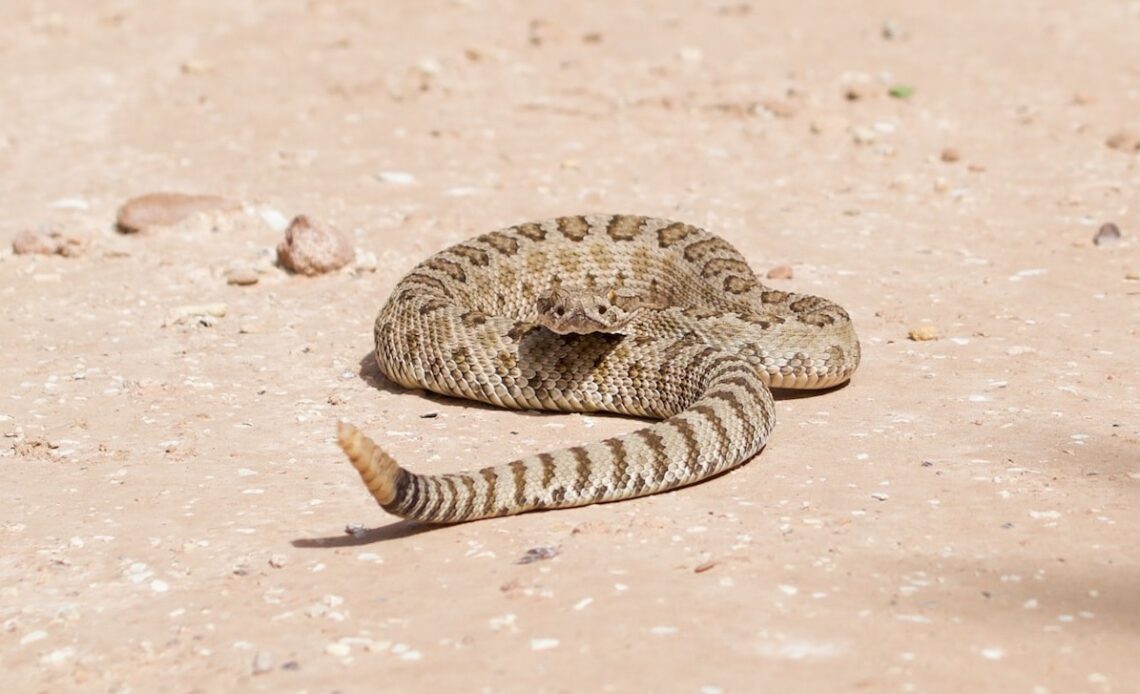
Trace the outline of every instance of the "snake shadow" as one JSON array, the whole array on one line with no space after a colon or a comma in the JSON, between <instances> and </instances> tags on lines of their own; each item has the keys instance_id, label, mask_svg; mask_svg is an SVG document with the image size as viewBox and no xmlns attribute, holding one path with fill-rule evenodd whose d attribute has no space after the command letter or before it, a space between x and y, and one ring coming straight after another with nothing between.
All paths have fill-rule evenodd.
<instances>
[{"instance_id":1,"label":"snake shadow","mask_svg":"<svg viewBox=\"0 0 1140 694\"><path fill-rule=\"evenodd\" d=\"M455 524L434 524L402 519L387 525L339 535L296 539L291 542L293 547L327 549L350 547L399 540L455 526ZM379 369L371 349L359 361L358 376L369 385L378 390L394 394L417 393L428 400L448 405L490 411L501 411L499 407L475 401L447 396L420 389L409 389L392 382ZM845 383L827 389L808 391L776 388L772 389L773 396L777 401L805 398L846 388ZM558 417L564 413L529 410L517 410L518 415L537 418ZM596 412L589 415L632 419L626 415L604 412ZM537 513L545 513L550 511L537 511Z\"/></svg>"}]
</instances>

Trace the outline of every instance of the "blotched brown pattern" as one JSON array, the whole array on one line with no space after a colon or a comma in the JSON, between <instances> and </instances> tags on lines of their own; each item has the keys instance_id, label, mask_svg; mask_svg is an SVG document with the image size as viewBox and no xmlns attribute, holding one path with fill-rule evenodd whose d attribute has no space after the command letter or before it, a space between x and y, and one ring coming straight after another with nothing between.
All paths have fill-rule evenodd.
<instances>
[{"instance_id":1,"label":"blotched brown pattern","mask_svg":"<svg viewBox=\"0 0 1140 694\"><path fill-rule=\"evenodd\" d=\"M767 289L739 253L723 239L686 223L636 216L598 215L552 219L491 232L444 250L421 263L396 286L375 322L376 358L382 373L398 384L507 407L587 412L601 410L664 420L618 438L525 457L505 464L457 474L420 476L405 469L351 424L340 423L338 440L376 500L392 514L428 522L446 523L622 499L668 490L714 476L749 459L764 446L775 420L770 387L818 389L847 381L859 363L860 347L847 312L824 298ZM622 301L643 307L620 334L557 334L537 325L536 298L555 287L572 290L622 289Z\"/></svg>"}]
</instances>

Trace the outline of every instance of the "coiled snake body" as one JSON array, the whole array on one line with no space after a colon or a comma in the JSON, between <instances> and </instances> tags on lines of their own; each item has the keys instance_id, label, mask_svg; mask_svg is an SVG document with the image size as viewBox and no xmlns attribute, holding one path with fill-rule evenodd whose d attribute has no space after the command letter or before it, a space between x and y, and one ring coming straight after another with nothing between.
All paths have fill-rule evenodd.
<instances>
[{"instance_id":1,"label":"coiled snake body","mask_svg":"<svg viewBox=\"0 0 1140 694\"><path fill-rule=\"evenodd\" d=\"M763 287L738 251L720 237L686 224L647 217L598 215L561 218L494 231L442 251L419 264L398 283L375 321L375 356L381 372L397 384L506 407L582 412L605 411L662 420L625 435L473 471L426 476L406 470L351 424L340 422L337 440L380 505L394 515L428 522L447 523L623 499L664 491L705 479L747 461L764 446L775 420L771 388L821 389L847 381L859 363L860 347L847 311L825 299Z\"/></svg>"}]
</instances>

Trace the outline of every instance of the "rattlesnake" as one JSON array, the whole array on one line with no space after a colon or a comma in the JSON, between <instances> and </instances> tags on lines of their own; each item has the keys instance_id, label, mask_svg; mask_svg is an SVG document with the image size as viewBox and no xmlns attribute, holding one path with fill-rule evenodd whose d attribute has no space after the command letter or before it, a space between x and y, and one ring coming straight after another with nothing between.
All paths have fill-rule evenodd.
<instances>
[{"instance_id":1,"label":"rattlesnake","mask_svg":"<svg viewBox=\"0 0 1140 694\"><path fill-rule=\"evenodd\" d=\"M375 357L381 371L396 384L508 407L581 412L606 411L662 420L626 435L466 473L417 475L403 468L351 424L340 422L337 440L377 501L391 514L427 522L447 523L623 499L664 491L708 478L747 461L764 446L775 420L771 388L821 389L847 381L859 363L860 346L846 310L822 298L770 289L760 283L739 252L720 237L686 224L648 217L596 215L558 218L494 231L443 250L418 265L398 283L375 321Z\"/></svg>"}]
</instances>

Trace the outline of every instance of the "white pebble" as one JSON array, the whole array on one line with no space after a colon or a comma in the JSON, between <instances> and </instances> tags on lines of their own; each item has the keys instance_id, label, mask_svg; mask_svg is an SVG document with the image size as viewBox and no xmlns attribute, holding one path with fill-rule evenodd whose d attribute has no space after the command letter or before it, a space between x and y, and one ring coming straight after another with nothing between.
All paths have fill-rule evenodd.
<instances>
[{"instance_id":1,"label":"white pebble","mask_svg":"<svg viewBox=\"0 0 1140 694\"><path fill-rule=\"evenodd\" d=\"M86 199L76 197L70 197L66 198L61 198L54 201L49 206L54 209L60 209L86 211L90 206Z\"/></svg>"},{"instance_id":2,"label":"white pebble","mask_svg":"<svg viewBox=\"0 0 1140 694\"><path fill-rule=\"evenodd\" d=\"M880 501L885 501L890 498L888 494L883 492L875 492L870 495L873 499Z\"/></svg>"},{"instance_id":3,"label":"white pebble","mask_svg":"<svg viewBox=\"0 0 1140 694\"><path fill-rule=\"evenodd\" d=\"M326 653L335 657L348 657L351 653L351 647L346 644L338 642L326 644L325 651Z\"/></svg>"},{"instance_id":4,"label":"white pebble","mask_svg":"<svg viewBox=\"0 0 1140 694\"><path fill-rule=\"evenodd\" d=\"M43 655L39 659L41 664L54 666L61 665L76 655L76 648L71 646L57 649Z\"/></svg>"},{"instance_id":5,"label":"white pebble","mask_svg":"<svg viewBox=\"0 0 1140 694\"><path fill-rule=\"evenodd\" d=\"M416 183L416 177L410 173L399 171L382 171L375 174L375 178L381 182L398 185L410 185Z\"/></svg>"},{"instance_id":6,"label":"white pebble","mask_svg":"<svg viewBox=\"0 0 1140 694\"><path fill-rule=\"evenodd\" d=\"M37 630L28 633L20 639L20 645L23 646L42 640L48 636L47 632L42 630Z\"/></svg>"},{"instance_id":7,"label":"white pebble","mask_svg":"<svg viewBox=\"0 0 1140 694\"><path fill-rule=\"evenodd\" d=\"M655 626L650 629L651 634L660 636L673 635L678 633L678 628L671 626Z\"/></svg>"},{"instance_id":8,"label":"white pebble","mask_svg":"<svg viewBox=\"0 0 1140 694\"><path fill-rule=\"evenodd\" d=\"M273 668L274 663L272 654L267 651L258 651L255 656L252 663L252 673L256 675L271 671Z\"/></svg>"},{"instance_id":9,"label":"white pebble","mask_svg":"<svg viewBox=\"0 0 1140 694\"><path fill-rule=\"evenodd\" d=\"M982 649L980 652L983 658L994 661L1001 660L1005 654L1003 649L995 647Z\"/></svg>"},{"instance_id":10,"label":"white pebble","mask_svg":"<svg viewBox=\"0 0 1140 694\"><path fill-rule=\"evenodd\" d=\"M558 639L552 638L535 638L530 640L530 646L532 651L540 651L552 649L558 647L560 643Z\"/></svg>"},{"instance_id":11,"label":"white pebble","mask_svg":"<svg viewBox=\"0 0 1140 694\"><path fill-rule=\"evenodd\" d=\"M276 232L282 232L289 227L290 221L281 211L269 206L263 206L258 211L259 216L270 228Z\"/></svg>"},{"instance_id":12,"label":"white pebble","mask_svg":"<svg viewBox=\"0 0 1140 694\"><path fill-rule=\"evenodd\" d=\"M780 591L787 595L792 596L798 594L798 588L794 586L785 584L781 584L777 586Z\"/></svg>"},{"instance_id":13,"label":"white pebble","mask_svg":"<svg viewBox=\"0 0 1140 694\"><path fill-rule=\"evenodd\" d=\"M592 597L586 597L577 602L572 608L576 611L580 611L584 609L588 606L594 601Z\"/></svg>"},{"instance_id":14,"label":"white pebble","mask_svg":"<svg viewBox=\"0 0 1140 694\"><path fill-rule=\"evenodd\" d=\"M155 579L150 583L150 587L152 591L159 593L163 593L169 591L169 584L164 581L159 579Z\"/></svg>"}]
</instances>

